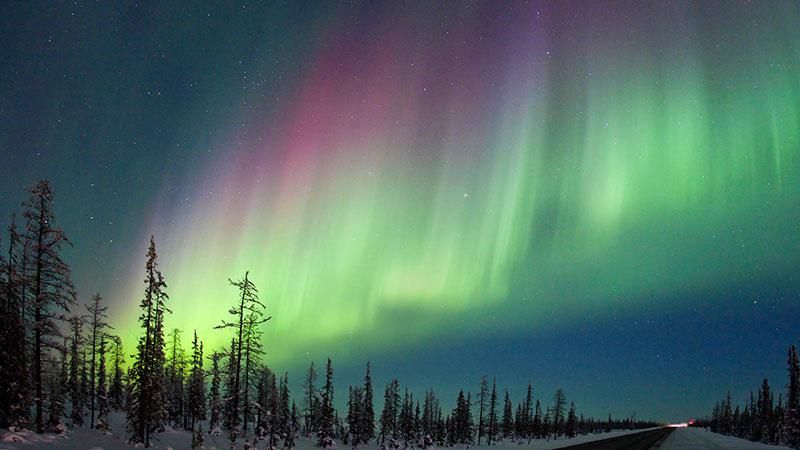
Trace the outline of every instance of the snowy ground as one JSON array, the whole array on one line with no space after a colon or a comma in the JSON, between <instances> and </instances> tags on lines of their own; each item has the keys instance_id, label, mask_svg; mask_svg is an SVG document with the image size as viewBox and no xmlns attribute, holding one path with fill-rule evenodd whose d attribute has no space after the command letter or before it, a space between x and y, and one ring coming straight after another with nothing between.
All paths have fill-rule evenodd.
<instances>
[{"instance_id":1,"label":"snowy ground","mask_svg":"<svg viewBox=\"0 0 800 450\"><path fill-rule=\"evenodd\" d=\"M0 450L107 450L129 448L124 439L124 416L120 413L113 413L110 418L113 431L109 434L103 434L85 427L70 431L64 436L49 434L40 435L27 431L15 433L4 433L0 438ZM492 446L491 450L534 449L551 449L628 434L636 431L611 431L613 432L577 437L572 439L544 440L532 440L529 446L527 441L519 442L507 441ZM153 436L152 448L161 449L190 449L191 435L185 431L170 430ZM226 450L231 447L227 438L223 436L214 437L206 435L203 450ZM298 439L296 449L301 450L317 450L314 440ZM360 446L358 450L374 450L375 446ZM266 444L262 442L255 448L264 449ZM344 449L351 447L339 444L339 448Z\"/></svg>"},{"instance_id":2,"label":"snowy ground","mask_svg":"<svg viewBox=\"0 0 800 450\"><path fill-rule=\"evenodd\" d=\"M693 428L676 428L662 444L659 448L669 450L718 450L722 449L731 450L768 450L787 449L787 447L783 447L757 443L733 437L720 435L703 429Z\"/></svg>"},{"instance_id":3,"label":"snowy ground","mask_svg":"<svg viewBox=\"0 0 800 450\"><path fill-rule=\"evenodd\" d=\"M4 433L0 438L0 450L108 450L129 448L124 439L124 417L118 413L110 418L115 430L110 434L104 434L84 428L74 430L63 436L51 434L38 435L32 432ZM692 428L677 428L659 448L669 450L717 450L722 449L745 450L774 450L787 448L750 442L745 440L715 434L704 430ZM532 440L529 446L527 441L520 442L506 441L492 446L491 450L538 449L547 450L630 434L639 431L613 431L611 432L578 437L571 439L545 440ZM154 435L153 449L189 449L192 435L185 431L171 430ZM214 437L206 435L203 450L226 450L230 448L229 441L223 436ZM315 441L307 439L298 439L296 450L316 450ZM358 450L374 450L375 446L360 446ZM261 442L256 448L261 449L265 448L265 443ZM349 449L349 446L338 445L342 449ZM489 448L485 445L474 449Z\"/></svg>"}]
</instances>

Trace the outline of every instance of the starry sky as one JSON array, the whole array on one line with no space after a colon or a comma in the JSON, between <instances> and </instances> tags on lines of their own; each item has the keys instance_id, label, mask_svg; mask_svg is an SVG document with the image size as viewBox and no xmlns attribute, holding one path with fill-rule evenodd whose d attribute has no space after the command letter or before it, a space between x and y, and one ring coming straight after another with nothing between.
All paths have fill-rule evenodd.
<instances>
[{"instance_id":1,"label":"starry sky","mask_svg":"<svg viewBox=\"0 0 800 450\"><path fill-rule=\"evenodd\" d=\"M230 337L213 329L237 294L226 282L249 270L273 318L263 329L267 363L298 380L307 362L333 357L340 386L360 381L365 360L371 360L379 386L395 375L417 392L433 387L448 401L462 387L475 391L480 374L492 375L518 399L529 379L546 404L559 385L585 414L679 420L705 413L728 390L741 401L763 376L783 387L785 350L800 339L800 31L800 2L701 1L485 2L228 2L223 7L202 2L7 2L0 6L0 207L4 223L24 198L24 186L46 177L55 185L57 218L75 245L66 252L82 301L98 290L110 304L111 321L131 349L135 338L147 240L155 235L173 312L166 326L198 331L209 347L223 345Z\"/></svg>"}]
</instances>

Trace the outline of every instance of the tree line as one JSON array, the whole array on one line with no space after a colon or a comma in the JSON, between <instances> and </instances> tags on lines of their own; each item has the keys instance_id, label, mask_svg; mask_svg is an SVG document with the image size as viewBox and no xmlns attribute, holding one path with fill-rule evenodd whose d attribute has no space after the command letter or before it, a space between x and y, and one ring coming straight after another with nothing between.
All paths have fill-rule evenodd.
<instances>
[{"instance_id":1,"label":"tree line","mask_svg":"<svg viewBox=\"0 0 800 450\"><path fill-rule=\"evenodd\" d=\"M789 446L796 449L800 448L800 365L796 348L793 344L788 350L787 361L787 375L786 396L781 392L775 393L775 389L770 386L768 379L764 379L755 393L751 391L748 399L743 406L733 404L729 391L724 399L716 403L710 416L697 424L708 427L711 431L763 443Z\"/></svg>"},{"instance_id":2,"label":"tree line","mask_svg":"<svg viewBox=\"0 0 800 450\"><path fill-rule=\"evenodd\" d=\"M294 448L298 435L315 441L320 448L334 447L336 439L354 448L372 442L385 449L492 444L510 440L521 442L539 438L561 438L622 428L633 429L656 425L631 418L598 420L579 415L561 388L555 392L548 407L535 397L531 383L515 407L507 389L499 393L496 380L481 376L476 394L461 389L452 410L445 410L434 390L428 390L420 400L394 378L385 386L381 414L376 414L371 368L367 362L363 384L347 387L347 412L340 415L334 405L333 363L329 358L324 367L324 385L317 387L317 370L312 362L304 376L302 392L295 398L290 393L288 373L276 373L263 361L262 328L271 318L249 273L229 282L236 294L226 317L215 328L230 338L230 345L207 353L195 330L189 348L183 348L183 330L164 328L171 311L166 279L159 266L155 240L152 236L146 254L144 285L138 320L141 330L129 366L121 339L107 321L107 307L99 292L80 310L68 265L60 255L72 243L56 224L53 191L46 179L29 188L23 207L21 232L13 215L0 261L0 362L0 428L29 429L62 433L69 427L89 427L108 433L110 411L124 411L128 443L151 447L154 435L169 428L191 431L191 448L199 448L207 435L226 435L234 448L254 448L261 442L272 448Z\"/></svg>"}]
</instances>

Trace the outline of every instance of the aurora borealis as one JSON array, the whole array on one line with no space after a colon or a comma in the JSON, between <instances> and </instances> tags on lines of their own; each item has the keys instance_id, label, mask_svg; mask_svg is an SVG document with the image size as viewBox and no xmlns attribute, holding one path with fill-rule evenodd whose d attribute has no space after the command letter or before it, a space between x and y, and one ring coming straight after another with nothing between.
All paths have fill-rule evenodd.
<instances>
[{"instance_id":1,"label":"aurora borealis","mask_svg":"<svg viewBox=\"0 0 800 450\"><path fill-rule=\"evenodd\" d=\"M793 2L470 2L240 3L224 11L209 5L31 5L2 12L0 115L0 213L16 210L24 186L41 177L53 179L60 222L75 244L70 256L82 302L99 290L110 303L111 320L130 346L134 340L147 238L155 235L173 312L166 326L193 329L213 348L227 339L214 329L235 293L226 282L249 270L273 318L265 327L266 363L298 373L310 360L332 355L345 381L357 378L365 359L372 359L379 379L398 372L411 387L439 386L447 394L489 372L516 389L530 377L544 399L559 384L590 414L630 414L668 420L708 409L710 400L729 390L740 397L760 376L780 377L782 352L800 337L800 202L800 4Z\"/></svg>"}]
</instances>

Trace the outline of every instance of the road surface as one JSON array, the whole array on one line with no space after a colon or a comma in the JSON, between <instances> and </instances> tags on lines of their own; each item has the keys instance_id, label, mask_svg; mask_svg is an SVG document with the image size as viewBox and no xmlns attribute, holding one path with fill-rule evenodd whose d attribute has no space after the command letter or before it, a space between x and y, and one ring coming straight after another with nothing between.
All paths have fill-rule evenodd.
<instances>
[{"instance_id":1,"label":"road surface","mask_svg":"<svg viewBox=\"0 0 800 450\"><path fill-rule=\"evenodd\" d=\"M641 450L651 449L666 450L770 450L789 449L785 447L775 446L752 442L743 439L712 433L704 429L692 428L661 428L622 436L589 442L560 448L565 449L583 449L612 450L620 449Z\"/></svg>"},{"instance_id":2,"label":"road surface","mask_svg":"<svg viewBox=\"0 0 800 450\"><path fill-rule=\"evenodd\" d=\"M560 447L563 449L582 449L605 450L645 450L653 448L658 448L658 445L665 440L674 429L666 427L612 438L594 441L572 446Z\"/></svg>"}]
</instances>

